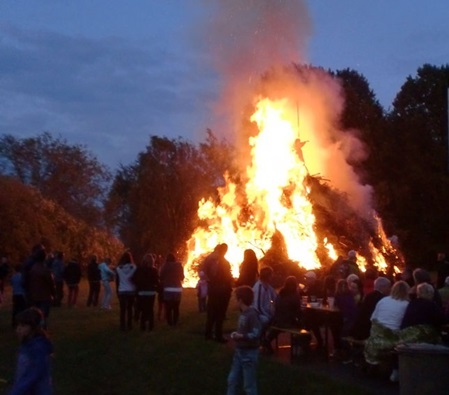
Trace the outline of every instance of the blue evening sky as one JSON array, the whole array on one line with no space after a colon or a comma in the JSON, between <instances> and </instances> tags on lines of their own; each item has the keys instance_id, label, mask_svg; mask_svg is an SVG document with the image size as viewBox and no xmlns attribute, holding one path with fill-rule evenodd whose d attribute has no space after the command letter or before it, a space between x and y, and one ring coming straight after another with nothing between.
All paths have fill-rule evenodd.
<instances>
[{"instance_id":1,"label":"blue evening sky","mask_svg":"<svg viewBox=\"0 0 449 395\"><path fill-rule=\"evenodd\" d=\"M119 163L129 164L144 149L150 135L181 136L193 141L201 141L207 128L215 129L217 121L210 108L220 95L220 79L201 40L207 38L212 6L217 0L1 0L0 5L0 134L8 133L21 137L32 136L46 130L71 142L84 144L103 162L114 167ZM449 63L449 0L378 0L374 1L346 0L308 0L307 4L312 27L306 57L311 64L335 70L346 68L355 69L366 77L382 105L387 109L407 77L416 73L417 68L427 63L439 66ZM227 0L252 2L256 0Z\"/></svg>"}]
</instances>

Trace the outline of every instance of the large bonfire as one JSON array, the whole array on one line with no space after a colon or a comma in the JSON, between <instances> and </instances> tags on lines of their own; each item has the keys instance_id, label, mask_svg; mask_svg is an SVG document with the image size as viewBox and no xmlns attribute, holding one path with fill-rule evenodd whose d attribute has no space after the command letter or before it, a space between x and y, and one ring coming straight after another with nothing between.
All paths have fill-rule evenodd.
<instances>
[{"instance_id":1,"label":"large bonfire","mask_svg":"<svg viewBox=\"0 0 449 395\"><path fill-rule=\"evenodd\" d=\"M305 269L316 269L333 261L340 255L345 255L348 249L356 249L358 253L358 263L363 271L370 264L386 272L392 256L398 264L398 255L393 244L385 235L380 220L371 206L371 188L360 184L346 157L351 150L360 149L360 143L352 133L336 130L335 122L341 111L341 106L329 112L329 99L338 92L338 84L326 72L307 69L306 77L296 78L282 76L282 83L264 85L263 96L259 91L253 105L254 111L249 118L256 131L245 141L250 154L244 156L249 158L236 182L225 174L225 186L218 188L219 201L215 198L199 202L198 215L202 226L197 227L188 242L187 286L192 286L196 283L198 263L220 243L228 243L227 259L231 262L233 275L237 277L244 250L252 248L260 260L273 246L273 240L281 238L289 260ZM335 196L343 199L359 222L361 231L350 240L341 241L341 236L335 228L323 229L323 221L317 221L317 198L311 195L324 194L323 177L331 184L336 183L340 192L327 197L330 206L336 205ZM334 207L335 220L343 217L339 207ZM319 185L313 192L313 185Z\"/></svg>"},{"instance_id":2,"label":"large bonfire","mask_svg":"<svg viewBox=\"0 0 449 395\"><path fill-rule=\"evenodd\" d=\"M305 0L241 0L235 1L217 0L212 2L212 12L203 34L223 83L223 89L218 105L219 113L225 113L240 156L238 177L232 171L224 175L225 184L217 190L219 197L199 202L198 214L199 224L187 244L188 256L186 268L187 278L186 285L194 286L198 273L198 265L204 255L210 253L218 243L227 243L229 247L227 257L232 265L233 275L237 277L244 250L250 248L268 264L282 264L288 261L291 268L313 269L329 264L352 248L358 252L358 263L362 270L371 265L385 270L401 263L397 253L385 234L371 202L372 188L360 182L351 164L362 161L365 151L355 131L340 130L340 119L344 104L341 87L336 79L322 70L307 66L285 68L292 60L306 63L306 53L312 24ZM250 107L249 114L241 116Z\"/></svg>"}]
</instances>

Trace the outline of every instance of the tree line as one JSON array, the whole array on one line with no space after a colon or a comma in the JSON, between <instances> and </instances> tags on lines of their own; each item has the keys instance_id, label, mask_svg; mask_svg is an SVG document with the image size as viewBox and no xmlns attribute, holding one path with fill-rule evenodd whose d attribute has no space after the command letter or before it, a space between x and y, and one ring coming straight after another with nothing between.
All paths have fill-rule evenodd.
<instances>
[{"instance_id":1,"label":"tree line","mask_svg":"<svg viewBox=\"0 0 449 395\"><path fill-rule=\"evenodd\" d=\"M91 253L114 255L127 246L139 257L147 251L185 253L185 243L198 224L197 211L199 200L216 195L218 186L224 183L223 174L227 171L231 177L239 177L234 162L235 149L230 142L218 138L209 129L205 141L195 144L182 138L151 136L147 146L130 165L121 165L114 173L99 161L86 146L72 144L47 132L25 139L6 134L0 135L0 222L2 226L0 237L0 251L17 260L26 255L30 246L43 239L49 248L63 249L73 256L81 258ZM449 197L447 92L449 85L449 64L438 67L426 63L404 81L389 110L382 108L365 77L356 71L349 69L328 72L340 81L346 101L340 121L342 130L358 130L359 137L370 151L365 161L352 163L362 182L373 186L375 207L383 221L387 234L398 234L402 250L408 262L417 265L430 265L436 252L449 250Z\"/></svg>"}]
</instances>

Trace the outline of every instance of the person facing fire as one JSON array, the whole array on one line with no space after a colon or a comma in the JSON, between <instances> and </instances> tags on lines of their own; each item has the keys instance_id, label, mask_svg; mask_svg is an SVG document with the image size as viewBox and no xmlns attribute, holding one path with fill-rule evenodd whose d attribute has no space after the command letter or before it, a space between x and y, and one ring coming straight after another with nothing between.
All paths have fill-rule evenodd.
<instances>
[{"instance_id":1,"label":"person facing fire","mask_svg":"<svg viewBox=\"0 0 449 395\"><path fill-rule=\"evenodd\" d=\"M203 264L203 270L208 281L208 292L207 315L205 334L206 340L212 339L212 335L214 331L214 340L220 343L225 343L228 341L223 336L223 324L232 291L232 284L233 280L230 263L224 258L229 247L224 243L216 246L213 252L207 256Z\"/></svg>"},{"instance_id":2,"label":"person facing fire","mask_svg":"<svg viewBox=\"0 0 449 395\"><path fill-rule=\"evenodd\" d=\"M351 249L348 253L347 258L341 262L341 263L338 270L340 279L345 279L351 274L355 274L360 277L360 272L359 268L357 264L357 255L356 251L352 250Z\"/></svg>"}]
</instances>

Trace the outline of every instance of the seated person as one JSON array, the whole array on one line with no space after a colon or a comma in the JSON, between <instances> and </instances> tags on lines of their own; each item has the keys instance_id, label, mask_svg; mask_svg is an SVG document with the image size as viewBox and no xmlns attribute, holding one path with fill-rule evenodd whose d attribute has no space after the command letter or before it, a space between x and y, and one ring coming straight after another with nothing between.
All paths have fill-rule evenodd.
<instances>
[{"instance_id":1,"label":"seated person","mask_svg":"<svg viewBox=\"0 0 449 395\"><path fill-rule=\"evenodd\" d=\"M385 277L378 277L374 282L374 290L366 295L363 299L358 308L354 324L351 330L351 334L355 339L364 340L368 338L370 334L371 324L371 317L377 304L381 299L390 294L391 286L391 281Z\"/></svg>"},{"instance_id":2,"label":"seated person","mask_svg":"<svg viewBox=\"0 0 449 395\"><path fill-rule=\"evenodd\" d=\"M405 330L401 334L401 340L404 342L430 342L434 343L439 341L439 327L446 321L442 310L433 300L435 290L432 285L425 283L417 285L417 298L410 301L405 312L400 328Z\"/></svg>"},{"instance_id":3,"label":"seated person","mask_svg":"<svg viewBox=\"0 0 449 395\"><path fill-rule=\"evenodd\" d=\"M357 309L355 300L353 294L349 288L348 281L340 278L337 283L335 295L335 305L341 313L340 320L334 320L331 324L331 329L334 342L334 347L337 354L344 349L341 338L348 335L354 323Z\"/></svg>"},{"instance_id":4,"label":"seated person","mask_svg":"<svg viewBox=\"0 0 449 395\"><path fill-rule=\"evenodd\" d=\"M410 288L409 295L409 299L412 300L416 298L417 296L417 287L419 284L426 283L431 284L431 278L429 272L424 269L418 268L413 271L413 273L414 285ZM434 302L440 307L442 307L442 303L440 295L438 292L434 292L433 297Z\"/></svg>"},{"instance_id":5,"label":"seated person","mask_svg":"<svg viewBox=\"0 0 449 395\"><path fill-rule=\"evenodd\" d=\"M324 292L322 282L318 279L317 274L313 271L309 271L305 273L304 278L305 283L303 287L300 292L301 296L307 296L309 301L315 302L317 298L323 298Z\"/></svg>"},{"instance_id":6,"label":"seated person","mask_svg":"<svg viewBox=\"0 0 449 395\"><path fill-rule=\"evenodd\" d=\"M300 297L298 291L298 283L296 277L290 276L286 278L284 285L279 292L278 296L275 303L275 312L272 325L279 327L284 327L288 328L290 327L299 328L300 324L301 310L301 306ZM280 331L273 329L269 329L263 344L267 351L272 352L271 341L276 338Z\"/></svg>"},{"instance_id":7,"label":"seated person","mask_svg":"<svg viewBox=\"0 0 449 395\"><path fill-rule=\"evenodd\" d=\"M363 285L359 277L355 274L350 274L347 278L346 280L348 284L349 289L352 294L354 299L356 303L356 306L360 304L363 298Z\"/></svg>"},{"instance_id":8,"label":"seated person","mask_svg":"<svg viewBox=\"0 0 449 395\"><path fill-rule=\"evenodd\" d=\"M366 341L364 350L365 360L370 364L376 365L380 363L382 359L389 355L399 341L399 330L407 307L409 303L408 298L410 286L404 281L398 281L392 287L390 296L383 297L377 304L371 317L371 326L370 335Z\"/></svg>"}]
</instances>

